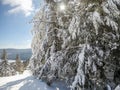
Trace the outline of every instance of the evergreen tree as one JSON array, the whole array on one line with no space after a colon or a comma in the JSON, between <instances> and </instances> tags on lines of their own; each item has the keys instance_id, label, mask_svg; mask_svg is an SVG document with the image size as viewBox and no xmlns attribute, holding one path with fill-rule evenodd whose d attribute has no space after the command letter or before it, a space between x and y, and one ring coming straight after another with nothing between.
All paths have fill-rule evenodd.
<instances>
[{"instance_id":1,"label":"evergreen tree","mask_svg":"<svg viewBox=\"0 0 120 90\"><path fill-rule=\"evenodd\" d=\"M7 53L5 49L4 48L1 59L7 62Z\"/></svg>"},{"instance_id":2,"label":"evergreen tree","mask_svg":"<svg viewBox=\"0 0 120 90\"><path fill-rule=\"evenodd\" d=\"M29 66L28 67L29 63L29 59L28 59L24 61L23 62L24 69L27 69Z\"/></svg>"},{"instance_id":3,"label":"evergreen tree","mask_svg":"<svg viewBox=\"0 0 120 90\"><path fill-rule=\"evenodd\" d=\"M21 61L20 57L17 53L16 58L16 71L20 72L19 73L23 72L23 65Z\"/></svg>"},{"instance_id":4,"label":"evergreen tree","mask_svg":"<svg viewBox=\"0 0 120 90\"><path fill-rule=\"evenodd\" d=\"M30 61L30 66L33 72L33 74L42 79L47 80L48 84L57 79L62 79L64 80L71 85L71 89L74 90L79 90L84 89L95 90L95 89L99 90L103 90L106 88L114 88L113 84L111 84L111 82L116 84L117 85L120 80L119 73L120 69L119 66L120 58L119 54L120 40L120 1L118 0L62 0L45 0L43 7L40 10L35 16L33 20L34 26L32 32L33 30L33 37L34 35L32 46L33 55ZM113 73L113 76L109 76L108 74L110 74ZM114 78L109 78L112 77Z\"/></svg>"},{"instance_id":5,"label":"evergreen tree","mask_svg":"<svg viewBox=\"0 0 120 90\"><path fill-rule=\"evenodd\" d=\"M5 49L4 48L1 59L2 61L2 63L0 64L4 65L4 73L1 72L1 74L4 74L0 76L7 76L7 62L8 64L7 59L7 53ZM1 68L2 70L2 67Z\"/></svg>"},{"instance_id":6,"label":"evergreen tree","mask_svg":"<svg viewBox=\"0 0 120 90\"><path fill-rule=\"evenodd\" d=\"M0 76L7 76L14 75L15 74L15 70L13 68L8 62L7 57L7 53L5 49L4 48L1 59L2 60L0 64Z\"/></svg>"}]
</instances>

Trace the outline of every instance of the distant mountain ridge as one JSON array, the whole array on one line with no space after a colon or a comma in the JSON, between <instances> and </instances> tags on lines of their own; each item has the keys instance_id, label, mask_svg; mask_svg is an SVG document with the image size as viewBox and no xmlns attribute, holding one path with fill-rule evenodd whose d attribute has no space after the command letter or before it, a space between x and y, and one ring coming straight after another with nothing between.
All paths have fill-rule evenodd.
<instances>
[{"instance_id":1,"label":"distant mountain ridge","mask_svg":"<svg viewBox=\"0 0 120 90\"><path fill-rule=\"evenodd\" d=\"M32 54L32 50L30 48L28 49L17 49L7 48L9 49L5 49L7 53L8 59L15 60L16 58L16 54L19 54L21 59L22 60L26 60L30 59L30 58ZM3 50L4 49L0 49L0 59L3 51Z\"/></svg>"}]
</instances>

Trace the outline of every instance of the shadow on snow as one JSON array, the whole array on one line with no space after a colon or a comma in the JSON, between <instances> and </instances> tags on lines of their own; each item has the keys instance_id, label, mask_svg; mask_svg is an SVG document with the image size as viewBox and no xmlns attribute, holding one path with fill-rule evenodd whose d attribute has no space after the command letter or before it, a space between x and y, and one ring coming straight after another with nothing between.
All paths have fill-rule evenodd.
<instances>
[{"instance_id":1,"label":"shadow on snow","mask_svg":"<svg viewBox=\"0 0 120 90\"><path fill-rule=\"evenodd\" d=\"M18 86L18 89L16 90L57 90L58 87L59 89L60 90L71 90L67 88L65 84L66 83L60 82L55 82L50 86L49 86L43 82L39 81L41 80L36 79L32 76L28 76L30 77L27 77L23 79L15 81L10 82L2 86L0 86L0 90L12 90L12 88L14 88Z\"/></svg>"}]
</instances>

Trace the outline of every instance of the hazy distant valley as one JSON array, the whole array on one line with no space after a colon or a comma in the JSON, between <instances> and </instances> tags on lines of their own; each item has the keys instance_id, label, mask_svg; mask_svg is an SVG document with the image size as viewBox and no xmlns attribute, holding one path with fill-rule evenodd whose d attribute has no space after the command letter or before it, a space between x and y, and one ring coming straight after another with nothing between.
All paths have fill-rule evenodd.
<instances>
[{"instance_id":1,"label":"hazy distant valley","mask_svg":"<svg viewBox=\"0 0 120 90\"><path fill-rule=\"evenodd\" d=\"M27 60L31 57L32 53L31 49L6 49L8 58L10 60L15 60L16 58L16 54L19 54L22 61L23 60ZM3 51L3 50L4 49L0 49L0 59Z\"/></svg>"}]
</instances>

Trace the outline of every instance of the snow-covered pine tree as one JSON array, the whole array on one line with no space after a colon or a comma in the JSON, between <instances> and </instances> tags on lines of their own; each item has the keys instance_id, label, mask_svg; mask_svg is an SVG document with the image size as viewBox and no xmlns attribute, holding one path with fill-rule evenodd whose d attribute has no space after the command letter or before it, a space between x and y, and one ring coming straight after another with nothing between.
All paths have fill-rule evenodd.
<instances>
[{"instance_id":1,"label":"snow-covered pine tree","mask_svg":"<svg viewBox=\"0 0 120 90\"><path fill-rule=\"evenodd\" d=\"M20 73L24 72L23 71L23 63L22 63L19 55L17 53L16 58L16 63L15 61L16 65L16 71L18 71Z\"/></svg>"},{"instance_id":2,"label":"snow-covered pine tree","mask_svg":"<svg viewBox=\"0 0 120 90\"><path fill-rule=\"evenodd\" d=\"M5 49L4 49L2 54L1 59L5 61L6 64L7 62L7 53Z\"/></svg>"},{"instance_id":3,"label":"snow-covered pine tree","mask_svg":"<svg viewBox=\"0 0 120 90\"><path fill-rule=\"evenodd\" d=\"M73 90L77 90L86 89L93 90L97 89L98 90L102 90L106 87L107 88L114 88L113 84L110 83L113 83L118 84L120 80L120 72L119 74L120 69L119 64L120 66L120 57L119 55L120 49L120 2L119 0L45 0L43 7L37 13L33 19L34 26L32 31L33 33L33 41L32 45L33 55L30 61L30 65L34 75L35 75L39 78L43 79L43 78L48 81L49 85L51 81L63 79L64 80L71 85L71 89ZM111 75L113 76L109 76L109 74Z\"/></svg>"},{"instance_id":4,"label":"snow-covered pine tree","mask_svg":"<svg viewBox=\"0 0 120 90\"><path fill-rule=\"evenodd\" d=\"M15 70L14 70L13 66L11 66L8 62L7 57L7 53L5 49L4 48L1 59L2 61L0 63L0 76L7 76L14 75L15 74Z\"/></svg>"}]
</instances>

